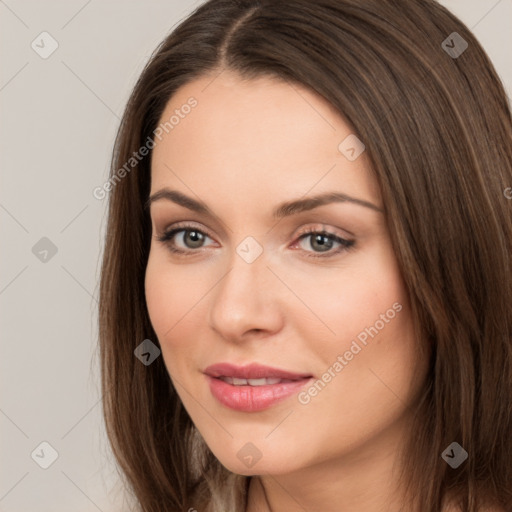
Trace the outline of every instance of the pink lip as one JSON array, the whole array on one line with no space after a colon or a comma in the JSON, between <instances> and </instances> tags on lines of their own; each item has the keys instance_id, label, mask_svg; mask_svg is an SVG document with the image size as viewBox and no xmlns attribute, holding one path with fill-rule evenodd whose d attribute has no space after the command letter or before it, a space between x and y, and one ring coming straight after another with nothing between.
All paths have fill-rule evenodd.
<instances>
[{"instance_id":1,"label":"pink lip","mask_svg":"<svg viewBox=\"0 0 512 512\"><path fill-rule=\"evenodd\" d=\"M252 364L240 367L227 363L221 363L210 366L204 370L213 396L223 405L232 409L245 412L255 412L263 410L287 398L295 393L311 379L312 375L295 373L257 364ZM270 378L287 379L287 382L259 386L243 385L234 385L223 381L218 377L225 377L249 379Z\"/></svg>"},{"instance_id":2,"label":"pink lip","mask_svg":"<svg viewBox=\"0 0 512 512\"><path fill-rule=\"evenodd\" d=\"M231 377L248 379L269 378L279 378L284 379L297 380L311 377L311 374L299 373L295 373L280 369L261 365L254 363L244 366L238 366L228 363L218 363L205 368L204 373L212 377Z\"/></svg>"}]
</instances>

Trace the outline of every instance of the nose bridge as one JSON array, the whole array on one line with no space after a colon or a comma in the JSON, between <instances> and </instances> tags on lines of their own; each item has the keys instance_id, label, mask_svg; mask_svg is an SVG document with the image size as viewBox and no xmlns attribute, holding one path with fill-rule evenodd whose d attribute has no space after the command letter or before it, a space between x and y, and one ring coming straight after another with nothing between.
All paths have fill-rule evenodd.
<instances>
[{"instance_id":1,"label":"nose bridge","mask_svg":"<svg viewBox=\"0 0 512 512\"><path fill-rule=\"evenodd\" d=\"M237 247L230 261L230 269L219 282L212 298L210 312L210 326L227 337L235 338L242 335L246 330L253 329L261 330L274 328L278 313L275 295L278 291L276 287L277 283L272 284L272 274L267 267L267 260L262 247L258 248L252 240L244 240Z\"/></svg>"}]
</instances>

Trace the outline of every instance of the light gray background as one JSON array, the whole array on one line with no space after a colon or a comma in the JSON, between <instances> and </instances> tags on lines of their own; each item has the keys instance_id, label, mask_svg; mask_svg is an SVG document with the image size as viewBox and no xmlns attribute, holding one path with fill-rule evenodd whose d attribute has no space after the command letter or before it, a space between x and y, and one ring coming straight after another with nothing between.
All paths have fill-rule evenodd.
<instances>
[{"instance_id":1,"label":"light gray background","mask_svg":"<svg viewBox=\"0 0 512 512\"><path fill-rule=\"evenodd\" d=\"M0 512L119 512L127 509L113 465L102 421L97 349L97 297L106 203L93 197L92 190L106 181L114 137L128 95L151 52L172 28L202 1L180 0L127 1L115 0L23 0L0 0L1 73L0 77L1 133L0 161L1 165L0 214L2 239L0 289L2 347L0 361L1 388L0 417L1 439ZM512 86L512 0L446 0L442 1L471 28L493 60L511 98ZM48 59L42 59L30 46L42 31L48 31L60 46ZM30 456L43 440L51 444L60 455L48 469L42 469ZM42 237L49 237L59 252L42 263L31 250Z\"/></svg>"}]
</instances>

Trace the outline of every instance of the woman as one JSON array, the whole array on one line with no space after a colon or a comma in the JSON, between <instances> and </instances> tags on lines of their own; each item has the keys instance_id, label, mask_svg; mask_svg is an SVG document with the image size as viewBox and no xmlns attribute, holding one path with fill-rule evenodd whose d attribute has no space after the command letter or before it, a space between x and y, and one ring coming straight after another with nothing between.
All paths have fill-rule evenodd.
<instances>
[{"instance_id":1,"label":"woman","mask_svg":"<svg viewBox=\"0 0 512 512\"><path fill-rule=\"evenodd\" d=\"M108 226L101 279L100 332L105 421L114 453L141 511L332 511L495 512L512 510L512 286L511 282L512 204L506 193L512 184L512 121L505 91L488 57L465 25L433 0L282 0L210 0L198 8L165 39L147 64L132 93L117 137L111 176Z\"/></svg>"}]
</instances>

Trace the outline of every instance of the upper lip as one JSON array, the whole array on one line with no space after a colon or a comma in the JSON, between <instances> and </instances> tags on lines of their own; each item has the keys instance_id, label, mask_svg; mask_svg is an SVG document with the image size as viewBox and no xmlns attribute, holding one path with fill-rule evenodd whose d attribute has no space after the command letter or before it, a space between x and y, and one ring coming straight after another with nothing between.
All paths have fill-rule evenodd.
<instances>
[{"instance_id":1,"label":"upper lip","mask_svg":"<svg viewBox=\"0 0 512 512\"><path fill-rule=\"evenodd\" d=\"M219 363L207 367L204 371L204 373L212 377L227 377L247 379L276 378L295 380L308 378L312 376L311 374L293 372L263 365L255 363L243 366L239 366L229 363Z\"/></svg>"}]
</instances>

